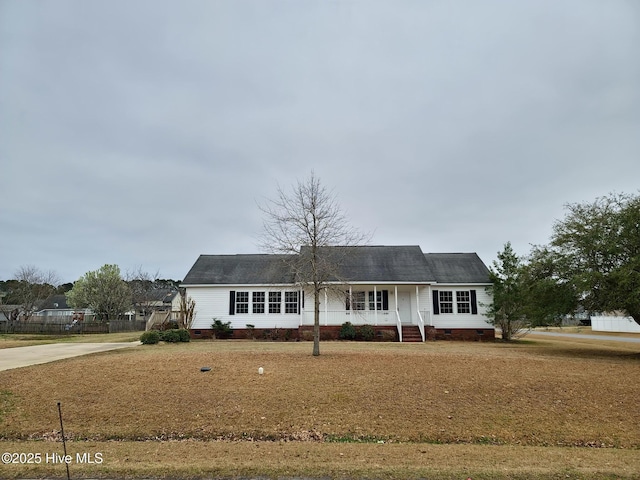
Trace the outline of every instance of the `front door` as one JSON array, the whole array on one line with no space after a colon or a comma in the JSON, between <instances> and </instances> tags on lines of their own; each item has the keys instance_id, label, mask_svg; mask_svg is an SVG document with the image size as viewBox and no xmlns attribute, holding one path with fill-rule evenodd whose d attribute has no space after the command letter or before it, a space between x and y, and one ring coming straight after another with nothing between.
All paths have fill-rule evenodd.
<instances>
[{"instance_id":1,"label":"front door","mask_svg":"<svg viewBox=\"0 0 640 480\"><path fill-rule=\"evenodd\" d=\"M402 324L413 324L411 309L411 294L408 292L398 292L398 311L400 318Z\"/></svg>"}]
</instances>

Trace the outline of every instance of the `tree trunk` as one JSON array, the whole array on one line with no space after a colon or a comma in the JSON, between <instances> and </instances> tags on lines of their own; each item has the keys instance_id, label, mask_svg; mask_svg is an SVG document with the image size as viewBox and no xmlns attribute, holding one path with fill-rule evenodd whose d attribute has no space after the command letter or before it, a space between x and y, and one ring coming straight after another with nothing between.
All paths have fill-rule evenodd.
<instances>
[{"instance_id":1,"label":"tree trunk","mask_svg":"<svg viewBox=\"0 0 640 480\"><path fill-rule=\"evenodd\" d=\"M640 312L629 312L629 314L634 320L639 326L640 324Z\"/></svg>"},{"instance_id":2,"label":"tree trunk","mask_svg":"<svg viewBox=\"0 0 640 480\"><path fill-rule=\"evenodd\" d=\"M320 324L319 320L320 312L320 293L319 288L315 287L314 290L314 325L313 336L314 340L313 351L313 356L320 356L320 350L319 346L320 340Z\"/></svg>"},{"instance_id":3,"label":"tree trunk","mask_svg":"<svg viewBox=\"0 0 640 480\"><path fill-rule=\"evenodd\" d=\"M511 341L512 332L511 323L509 320L504 320L503 319L501 331L502 329L502 340L507 342Z\"/></svg>"}]
</instances>

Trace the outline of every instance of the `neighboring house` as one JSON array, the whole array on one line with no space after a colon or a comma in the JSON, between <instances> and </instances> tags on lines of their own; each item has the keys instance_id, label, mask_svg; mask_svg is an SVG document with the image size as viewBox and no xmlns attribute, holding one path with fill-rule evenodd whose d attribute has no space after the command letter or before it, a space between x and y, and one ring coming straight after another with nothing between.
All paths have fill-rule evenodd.
<instances>
[{"instance_id":1,"label":"neighboring house","mask_svg":"<svg viewBox=\"0 0 640 480\"><path fill-rule=\"evenodd\" d=\"M35 312L35 315L42 318L59 317L73 317L74 313L76 310L67 304L66 296L63 294L56 294L58 295L53 295L46 300L39 311Z\"/></svg>"},{"instance_id":2,"label":"neighboring house","mask_svg":"<svg viewBox=\"0 0 640 480\"><path fill-rule=\"evenodd\" d=\"M180 296L179 291L175 288L159 288L148 291L145 297L137 306L135 320L146 322L145 330L149 330L153 328L162 328L171 321L176 321L180 307Z\"/></svg>"},{"instance_id":3,"label":"neighboring house","mask_svg":"<svg viewBox=\"0 0 640 480\"><path fill-rule=\"evenodd\" d=\"M614 313L612 314L604 314L596 316L591 316L591 323L592 331L594 331L628 333L640 333L640 325L638 325L632 317L626 316L620 313Z\"/></svg>"},{"instance_id":4,"label":"neighboring house","mask_svg":"<svg viewBox=\"0 0 640 480\"><path fill-rule=\"evenodd\" d=\"M322 338L336 338L341 326L347 321L355 325L371 325L378 336L388 336L390 331L398 341L452 338L474 340L494 340L494 328L483 314L491 299L487 289L490 285L488 269L475 253L423 253L419 246L365 246L361 247L326 247L327 251L346 252L330 289L324 290L320 300L320 322ZM241 254L237 255L200 255L181 285L197 305L191 334L196 338L210 336L214 318L231 324L236 338L244 338L248 333L276 329L289 331L286 338L308 338L314 323L314 304L312 291L295 282L289 255Z\"/></svg>"},{"instance_id":5,"label":"neighboring house","mask_svg":"<svg viewBox=\"0 0 640 480\"><path fill-rule=\"evenodd\" d=\"M90 309L86 308L75 308L71 307L67 304L67 300L65 294L56 294L48 298L44 303L41 310L37 311L31 319L32 322L37 322L48 323L52 321L62 321L62 320L74 323L84 320L86 315L91 315L92 313Z\"/></svg>"},{"instance_id":6,"label":"neighboring house","mask_svg":"<svg viewBox=\"0 0 640 480\"><path fill-rule=\"evenodd\" d=\"M156 312L170 312L179 310L179 291L175 288L158 288L156 289L152 289L145 293L145 298L140 299L136 308L136 312L135 320L141 321L145 321L149 319L149 316Z\"/></svg>"}]
</instances>

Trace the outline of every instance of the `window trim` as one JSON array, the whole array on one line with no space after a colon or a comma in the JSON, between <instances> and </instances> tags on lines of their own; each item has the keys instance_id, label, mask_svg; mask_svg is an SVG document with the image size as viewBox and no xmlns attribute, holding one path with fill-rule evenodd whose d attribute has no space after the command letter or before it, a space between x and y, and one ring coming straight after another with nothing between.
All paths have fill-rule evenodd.
<instances>
[{"instance_id":1,"label":"window trim","mask_svg":"<svg viewBox=\"0 0 640 480\"><path fill-rule=\"evenodd\" d=\"M438 304L439 302L439 310L441 314L454 314L453 290L440 290L439 293ZM445 299L442 299L444 295ZM449 298L445 297L451 297Z\"/></svg>"},{"instance_id":2,"label":"window trim","mask_svg":"<svg viewBox=\"0 0 640 480\"><path fill-rule=\"evenodd\" d=\"M284 314L299 314L299 291L284 291Z\"/></svg>"},{"instance_id":3,"label":"window trim","mask_svg":"<svg viewBox=\"0 0 640 480\"><path fill-rule=\"evenodd\" d=\"M237 291L235 299L235 314L249 314L249 305L250 301L249 300L250 296L249 295L249 291Z\"/></svg>"},{"instance_id":4,"label":"window trim","mask_svg":"<svg viewBox=\"0 0 640 480\"><path fill-rule=\"evenodd\" d=\"M469 290L460 290L456 292L456 313L461 314L471 314L471 296Z\"/></svg>"},{"instance_id":5,"label":"window trim","mask_svg":"<svg viewBox=\"0 0 640 480\"><path fill-rule=\"evenodd\" d=\"M268 314L282 314L282 291L270 291L268 297ZM274 299L277 298L277 301Z\"/></svg>"},{"instance_id":6,"label":"window trim","mask_svg":"<svg viewBox=\"0 0 640 480\"><path fill-rule=\"evenodd\" d=\"M264 291L252 291L252 314L265 314L265 303L266 297Z\"/></svg>"}]
</instances>

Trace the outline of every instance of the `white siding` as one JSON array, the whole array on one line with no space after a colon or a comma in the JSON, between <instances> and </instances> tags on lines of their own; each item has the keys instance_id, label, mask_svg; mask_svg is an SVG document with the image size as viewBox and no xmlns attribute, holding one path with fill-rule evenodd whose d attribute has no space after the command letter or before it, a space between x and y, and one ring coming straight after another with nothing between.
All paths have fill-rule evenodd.
<instances>
[{"instance_id":1,"label":"white siding","mask_svg":"<svg viewBox=\"0 0 640 480\"><path fill-rule=\"evenodd\" d=\"M640 325L637 324L632 317L610 316L591 316L592 331L616 332L633 333L640 333Z\"/></svg>"},{"instance_id":2,"label":"white siding","mask_svg":"<svg viewBox=\"0 0 640 480\"><path fill-rule=\"evenodd\" d=\"M233 329L244 329L248 323L258 328L297 328L300 323L300 315L293 313L284 313L284 303L282 303L282 313L269 313L253 314L250 302L249 309L249 313L229 315L230 292L249 292L250 301L252 292L256 291L265 292L268 298L268 291L281 291L284 302L284 291L294 291L296 288L280 289L269 286L252 286L248 287L228 286L212 286L208 287L187 287L187 293L196 303L195 307L196 311L192 329L210 329L214 318L221 320L223 323L230 322ZM265 309L268 313L268 302Z\"/></svg>"},{"instance_id":3,"label":"white siding","mask_svg":"<svg viewBox=\"0 0 640 480\"><path fill-rule=\"evenodd\" d=\"M439 285L431 287L433 290L453 292L454 312L456 311L456 291L463 291L476 290L478 314L441 313L437 315L431 315L434 327L440 329L493 329L494 327L488 322L488 318L485 315L488 306L491 302L491 296L486 290L486 286L470 285ZM433 307L431 301L430 306L431 311Z\"/></svg>"},{"instance_id":4,"label":"white siding","mask_svg":"<svg viewBox=\"0 0 640 480\"><path fill-rule=\"evenodd\" d=\"M252 292L265 292L266 300L264 311L268 312L268 291L279 291L283 292L296 290L293 286L276 288L272 286L257 286L217 286L187 287L187 294L196 302L193 329L209 329L215 317L223 322L231 322L232 328L241 329L250 324L258 328L296 328L301 325L313 325L314 298L312 291L305 291L304 304L300 314L282 313L252 313ZM478 329L492 328L484 314L491 299L484 286L470 285L456 285L420 286L416 297L416 285L400 285L398 289L398 297L410 298L410 318L401 318L401 322L417 324L418 318L416 311L419 307L425 326L432 325L439 329L459 328ZM345 302L347 287L344 288L345 293L337 292L327 294L327 302L324 293L320 293L320 325L340 325L348 321L356 325L368 324L373 325L396 325L396 302L395 285L352 285L352 292L388 291L388 310L369 310L368 293L365 293L365 311L346 310ZM432 290L453 290L454 302L456 290L476 290L478 314L433 314ZM250 293L249 313L229 315L230 291Z\"/></svg>"}]
</instances>

